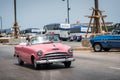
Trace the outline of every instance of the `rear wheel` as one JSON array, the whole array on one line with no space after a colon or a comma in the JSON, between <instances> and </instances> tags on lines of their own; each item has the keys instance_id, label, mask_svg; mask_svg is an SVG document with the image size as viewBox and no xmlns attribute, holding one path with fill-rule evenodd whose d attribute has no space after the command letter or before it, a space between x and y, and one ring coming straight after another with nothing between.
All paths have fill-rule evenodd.
<instances>
[{"instance_id":1,"label":"rear wheel","mask_svg":"<svg viewBox=\"0 0 120 80\"><path fill-rule=\"evenodd\" d=\"M71 61L67 62L64 62L65 67L68 68L71 66Z\"/></svg>"},{"instance_id":2,"label":"rear wheel","mask_svg":"<svg viewBox=\"0 0 120 80\"><path fill-rule=\"evenodd\" d=\"M95 52L99 52L102 51L102 47L101 44L97 43L95 43L93 47L93 48Z\"/></svg>"},{"instance_id":3,"label":"rear wheel","mask_svg":"<svg viewBox=\"0 0 120 80\"><path fill-rule=\"evenodd\" d=\"M18 57L18 63L19 65L23 65L25 63L20 59L22 58Z\"/></svg>"}]
</instances>

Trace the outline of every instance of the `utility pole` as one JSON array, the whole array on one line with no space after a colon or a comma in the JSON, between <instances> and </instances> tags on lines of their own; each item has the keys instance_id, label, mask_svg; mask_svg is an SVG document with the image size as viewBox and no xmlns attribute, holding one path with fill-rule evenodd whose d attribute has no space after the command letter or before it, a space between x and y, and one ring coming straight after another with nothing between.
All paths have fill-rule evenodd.
<instances>
[{"instance_id":1,"label":"utility pole","mask_svg":"<svg viewBox=\"0 0 120 80\"><path fill-rule=\"evenodd\" d=\"M17 21L17 15L16 11L17 13L16 8L16 0L14 0L14 24L12 28L13 28L13 32L15 32L13 34L14 38L18 38L19 34L19 30L20 32L19 27Z\"/></svg>"},{"instance_id":2,"label":"utility pole","mask_svg":"<svg viewBox=\"0 0 120 80\"><path fill-rule=\"evenodd\" d=\"M0 32L2 33L2 16L0 16L1 22L1 28Z\"/></svg>"},{"instance_id":3,"label":"utility pole","mask_svg":"<svg viewBox=\"0 0 120 80\"><path fill-rule=\"evenodd\" d=\"M94 17L96 18L94 18L95 23L94 23L96 28L95 32L98 33L99 33L99 18ZM98 14L99 7L98 6L98 0L94 0L95 4L94 2L95 6L95 16L99 15Z\"/></svg>"},{"instance_id":4,"label":"utility pole","mask_svg":"<svg viewBox=\"0 0 120 80\"><path fill-rule=\"evenodd\" d=\"M67 21L68 25L70 22L69 17L70 9L69 4L69 0L67 0ZM64 1L66 0L61 0Z\"/></svg>"}]
</instances>

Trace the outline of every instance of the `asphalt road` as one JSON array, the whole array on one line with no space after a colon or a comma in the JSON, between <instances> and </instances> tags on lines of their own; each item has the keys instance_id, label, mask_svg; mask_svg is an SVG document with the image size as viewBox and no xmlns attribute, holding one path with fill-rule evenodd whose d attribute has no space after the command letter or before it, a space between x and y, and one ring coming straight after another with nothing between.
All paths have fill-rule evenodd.
<instances>
[{"instance_id":1,"label":"asphalt road","mask_svg":"<svg viewBox=\"0 0 120 80\"><path fill-rule=\"evenodd\" d=\"M70 68L64 68L64 65L60 64L54 64L47 67L48 66L43 66L42 68L38 70L34 70L32 65L26 64L22 66L19 66L17 63L17 59L13 57L14 51L14 47L9 45L0 45L0 80L120 80L120 53L119 51L103 52L96 53L88 50L86 51L75 51L74 54L76 61L73 62Z\"/></svg>"}]
</instances>

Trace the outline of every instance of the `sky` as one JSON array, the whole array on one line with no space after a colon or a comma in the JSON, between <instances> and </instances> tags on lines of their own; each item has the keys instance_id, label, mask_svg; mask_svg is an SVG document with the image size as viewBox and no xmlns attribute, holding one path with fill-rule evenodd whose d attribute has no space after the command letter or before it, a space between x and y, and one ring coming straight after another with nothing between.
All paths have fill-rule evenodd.
<instances>
[{"instance_id":1,"label":"sky","mask_svg":"<svg viewBox=\"0 0 120 80\"><path fill-rule=\"evenodd\" d=\"M65 21L67 17L67 9L66 4L67 6L67 0L63 1L64 0L16 0L17 2L17 20L18 24L20 27L20 29L23 29L32 27L43 28L44 25L52 23L65 23ZM92 10L90 10L93 6L94 8L94 0L69 0L69 4L71 9L70 12L70 23L73 24L77 22L78 20L81 23L89 23L90 18L85 17L86 15L90 15L92 14ZM120 0L98 0L99 2L99 9L106 12L103 13L103 15L107 15L106 19L105 17L105 22L107 22L120 23ZM12 28L11 27L13 26L14 22L14 0L0 0L0 21L2 16L2 29Z\"/></svg>"}]
</instances>

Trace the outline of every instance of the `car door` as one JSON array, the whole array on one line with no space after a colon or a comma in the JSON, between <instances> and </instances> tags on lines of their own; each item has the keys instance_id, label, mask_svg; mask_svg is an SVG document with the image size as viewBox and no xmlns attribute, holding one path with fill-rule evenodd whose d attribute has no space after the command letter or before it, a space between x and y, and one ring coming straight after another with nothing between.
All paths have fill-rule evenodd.
<instances>
[{"instance_id":1,"label":"car door","mask_svg":"<svg viewBox=\"0 0 120 80\"><path fill-rule=\"evenodd\" d=\"M29 60L30 56L29 51L30 51L28 47L30 46L23 46L22 49L22 58L24 61L29 63L31 61Z\"/></svg>"},{"instance_id":2,"label":"car door","mask_svg":"<svg viewBox=\"0 0 120 80\"><path fill-rule=\"evenodd\" d=\"M112 35L110 40L109 43L112 49L113 48L120 48L120 35Z\"/></svg>"},{"instance_id":3,"label":"car door","mask_svg":"<svg viewBox=\"0 0 120 80\"><path fill-rule=\"evenodd\" d=\"M26 61L26 52L25 47L27 46L21 46L21 49L20 52L21 50L20 54L21 58L25 63Z\"/></svg>"},{"instance_id":4,"label":"car door","mask_svg":"<svg viewBox=\"0 0 120 80\"><path fill-rule=\"evenodd\" d=\"M114 48L120 48L120 35L115 35L114 38Z\"/></svg>"}]
</instances>

